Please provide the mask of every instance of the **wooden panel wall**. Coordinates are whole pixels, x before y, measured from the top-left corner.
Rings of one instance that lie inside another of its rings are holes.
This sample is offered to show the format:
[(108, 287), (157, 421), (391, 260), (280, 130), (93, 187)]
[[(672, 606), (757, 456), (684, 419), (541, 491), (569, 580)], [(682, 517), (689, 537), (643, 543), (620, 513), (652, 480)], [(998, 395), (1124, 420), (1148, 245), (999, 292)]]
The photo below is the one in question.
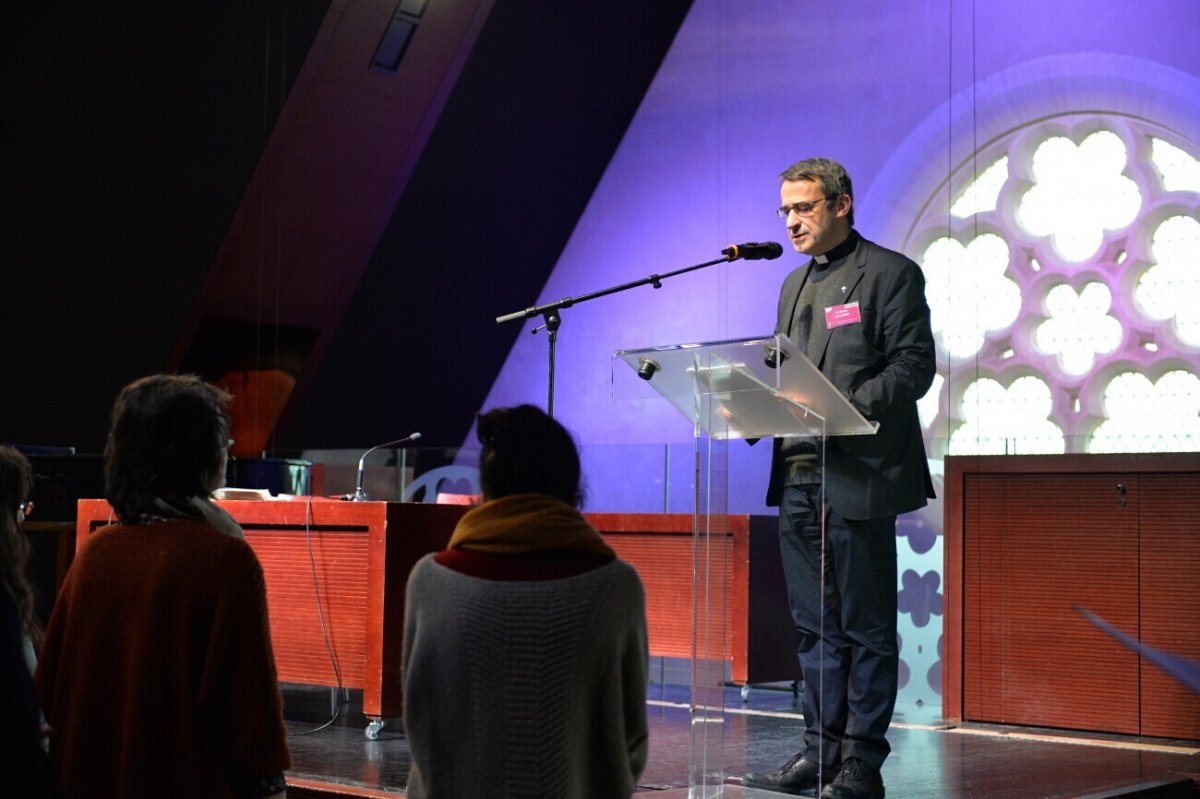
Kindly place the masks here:
[(945, 548), (946, 610), (943, 710), (947, 719), (1099, 731), (1176, 738), (1200, 738), (1200, 698), (1087, 618), (1082, 611), (1094, 614), (1137, 641), (1200, 662), (1200, 481), (1200, 455), (1171, 455), (963, 457), (947, 459)]
[[(1143, 475), (1140, 480), (1141, 556), (1140, 582), (1142, 587), (1140, 640), (1145, 644), (1200, 664), (1200, 493), (1200, 476), (1193, 474), (1169, 475)], [(1143, 735), (1200, 739), (1200, 696), (1156, 666), (1144, 662), (1140, 706)]]
[(970, 631), (963, 639), (964, 674), (973, 675), (969, 711), (974, 720), (1002, 723), (1137, 732), (1138, 676), (1137, 657), (1088, 621), (1075, 608), (1085, 608), (1126, 629), (1136, 629), (1138, 576), (1138, 553), (1136, 497), (1119, 509), (1110, 476), (1062, 475), (1048, 491), (1045, 477), (1034, 475), (978, 475), (971, 482), (965, 509), (980, 518), (979, 528), (964, 543), (966, 557), (973, 567), (968, 590), (971, 604), (963, 617)]

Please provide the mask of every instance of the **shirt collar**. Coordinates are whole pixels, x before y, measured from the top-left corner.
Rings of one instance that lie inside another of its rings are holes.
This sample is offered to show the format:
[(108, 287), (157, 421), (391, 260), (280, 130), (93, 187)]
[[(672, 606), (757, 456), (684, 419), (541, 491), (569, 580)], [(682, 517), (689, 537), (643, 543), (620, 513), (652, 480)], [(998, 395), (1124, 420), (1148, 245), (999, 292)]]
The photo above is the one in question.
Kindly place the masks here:
[(844, 241), (826, 253), (821, 255), (812, 256), (817, 264), (823, 266), (831, 262), (837, 262), (850, 255), (855, 249), (858, 243), (859, 237), (856, 231), (852, 229)]

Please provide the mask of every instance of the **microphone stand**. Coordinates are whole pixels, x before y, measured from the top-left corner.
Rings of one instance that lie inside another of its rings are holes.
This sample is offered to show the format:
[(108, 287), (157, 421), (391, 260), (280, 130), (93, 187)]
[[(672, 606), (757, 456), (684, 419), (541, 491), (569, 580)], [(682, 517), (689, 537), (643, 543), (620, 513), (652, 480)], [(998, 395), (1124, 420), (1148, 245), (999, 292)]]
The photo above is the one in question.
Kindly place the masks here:
[(374, 446), (365, 451), (358, 461), (355, 492), (350, 498), (354, 501), (367, 501), (369, 498), (363, 490), (363, 486), (365, 471), (365, 462), (368, 455), (381, 448), (389, 448), (418, 441), (422, 438), (420, 432), (415, 432), (406, 437)]
[(644, 278), (581, 295), (503, 315), (495, 319), (498, 324), (542, 316), (546, 323), (533, 329), (530, 333), (535, 334), (544, 328), (547, 332), (549, 349), (548, 358), (549, 367), (547, 413), (553, 418), (555, 379), (555, 352), (558, 330), (561, 324), (560, 310), (590, 300), (649, 284), (658, 289), (662, 287), (662, 281), (671, 277), (744, 257), (736, 244), (723, 251), (724, 257), (689, 266), (663, 274), (653, 274)]

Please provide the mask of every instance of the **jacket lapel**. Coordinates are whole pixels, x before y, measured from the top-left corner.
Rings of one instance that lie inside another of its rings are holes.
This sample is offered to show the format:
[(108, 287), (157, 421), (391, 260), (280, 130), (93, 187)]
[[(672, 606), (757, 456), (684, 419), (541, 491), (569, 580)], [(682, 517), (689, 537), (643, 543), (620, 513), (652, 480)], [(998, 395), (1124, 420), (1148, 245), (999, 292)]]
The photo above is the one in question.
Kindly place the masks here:
[[(845, 304), (853, 302), (857, 299), (857, 292), (865, 273), (868, 244), (860, 235), (855, 251), (850, 257), (850, 262), (854, 269), (846, 269), (843, 277), (847, 290), (842, 295), (841, 303)], [(822, 331), (819, 338), (815, 343), (816, 347), (815, 352), (819, 353), (818, 357), (813, 359), (819, 370), (823, 370), (823, 366), (831, 336), (831, 330), (822, 324)], [(814, 312), (824, 313), (824, 308), (814, 309)]]
[(814, 261), (810, 259), (795, 284), (794, 290), (788, 294), (788, 301), (778, 319), (776, 332), (782, 334), (795, 344), (795, 340), (791, 335), (792, 324), (795, 318), (796, 309), (801, 293), (813, 267)]

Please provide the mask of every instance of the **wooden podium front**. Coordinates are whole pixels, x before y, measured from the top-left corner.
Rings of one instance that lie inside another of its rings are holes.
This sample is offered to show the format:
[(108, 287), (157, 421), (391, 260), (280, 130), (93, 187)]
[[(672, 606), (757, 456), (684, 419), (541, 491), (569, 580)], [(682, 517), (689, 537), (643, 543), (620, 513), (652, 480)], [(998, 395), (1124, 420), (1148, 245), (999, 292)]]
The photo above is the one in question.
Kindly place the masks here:
[[(713, 551), (711, 570), (725, 573), (725, 657), (729, 664), (731, 681), (745, 685), (799, 680), (800, 676), (797, 654), (799, 638), (791, 619), (779, 545), (777, 516), (736, 515), (725, 516), (726, 527)], [(636, 568), (645, 586), (650, 655), (686, 659), (692, 656), (693, 517), (689, 514), (640, 514), (590, 513), (585, 516), (620, 556)]]
[[(217, 502), (239, 522), (261, 563), (266, 581), (272, 641), (280, 682), (335, 686), (340, 682), (344, 687), (363, 689), (363, 715), (376, 720), (402, 716), (401, 664), (405, 587), (410, 569), (423, 555), (444, 548), (456, 523), (468, 508), (453, 505), (371, 502), (347, 502), (316, 497), (291, 500)], [(77, 549), (83, 546), (89, 533), (110, 523), (111, 511), (106, 500), (79, 500), (77, 523)]]

